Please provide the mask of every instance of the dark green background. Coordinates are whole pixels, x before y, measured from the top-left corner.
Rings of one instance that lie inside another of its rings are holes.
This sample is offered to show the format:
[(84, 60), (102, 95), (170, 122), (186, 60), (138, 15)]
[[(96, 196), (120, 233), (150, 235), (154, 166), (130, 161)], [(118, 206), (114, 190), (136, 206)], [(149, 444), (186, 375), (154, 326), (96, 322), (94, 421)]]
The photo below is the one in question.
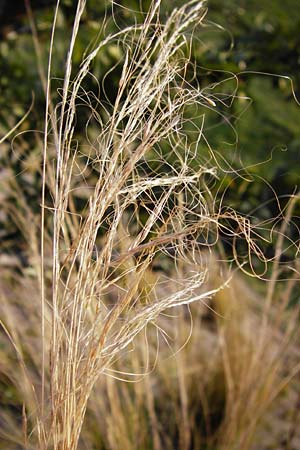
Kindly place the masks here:
[[(300, 98), (300, 9), (298, 0), (212, 0), (207, 3), (208, 11), (205, 21), (205, 26), (196, 31), (192, 55), (198, 65), (196, 82), (216, 97), (217, 108), (206, 108), (205, 134), (217, 159), (211, 164), (218, 164), (225, 170), (215, 191), (225, 195), (225, 202), (245, 214), (253, 215), (261, 221), (275, 217), (281, 212), (275, 197), (279, 196), (281, 208), (285, 206), (288, 196), (298, 190), (300, 175), (300, 108), (294, 97)], [(9, 141), (1, 153), (2, 161), (14, 168), (15, 173), (27, 173), (28, 158), (40, 158), (40, 148), (35, 133), (26, 130), (43, 130), (44, 108), (44, 96), (38, 71), (34, 47), (26, 14), (7, 17), (0, 46), (0, 134), (5, 133), (25, 113), (34, 97), (34, 107), (29, 117), (20, 128), (27, 132), (22, 137), (22, 156), (13, 150)], [(108, 19), (107, 33), (133, 21), (135, 16), (141, 21), (141, 3), (134, 1), (121, 2), (128, 8), (114, 6), (114, 20), (109, 3), (87, 0), (87, 6), (75, 51), (74, 74), (86, 49), (101, 38), (101, 23), (106, 12)], [(53, 75), (59, 79), (63, 77), (64, 63), (75, 7), (73, 1), (63, 0), (59, 16), (53, 64)], [(54, 7), (34, 8), (38, 2), (33, 3), (33, 13), (38, 32), (42, 61), (46, 68), (49, 40)], [(100, 54), (92, 68), (93, 74), (100, 81), (109, 68), (122, 58), (122, 50), (111, 44)], [(27, 174), (20, 184), (28, 196), (34, 197), (39, 190), (38, 173)], [(112, 101), (118, 80), (118, 69), (106, 80), (106, 89)], [(177, 0), (173, 3), (163, 1), (161, 15), (166, 18), (171, 9), (183, 2)], [(78, 135), (84, 129), (86, 117), (83, 112), (78, 119), (77, 127)], [(91, 76), (86, 82), (86, 87), (97, 93), (97, 86)], [(199, 156), (202, 160), (210, 156), (204, 147), (199, 149)], [(142, 7), (145, 11), (150, 3), (143, 1)], [(292, 238), (296, 236), (296, 227), (291, 229)], [(294, 222), (298, 223), (296, 208)]]

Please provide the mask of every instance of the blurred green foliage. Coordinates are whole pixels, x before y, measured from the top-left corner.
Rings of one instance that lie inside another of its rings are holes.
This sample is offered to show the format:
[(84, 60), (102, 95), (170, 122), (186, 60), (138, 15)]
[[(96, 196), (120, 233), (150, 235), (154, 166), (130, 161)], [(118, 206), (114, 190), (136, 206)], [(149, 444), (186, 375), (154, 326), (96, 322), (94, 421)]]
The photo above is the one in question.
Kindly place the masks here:
[[(285, 2), (264, 0), (231, 0), (225, 3), (215, 0), (210, 0), (208, 18), (222, 27), (224, 31), (219, 31), (220, 36), (216, 39), (217, 46), (211, 46), (204, 58), (208, 67), (238, 74), (238, 85), (236, 95), (242, 97), (234, 102), (226, 115), (234, 126), (238, 137), (237, 150), (243, 164), (252, 166), (250, 172), (259, 175), (271, 183), (278, 195), (291, 194), (299, 183), (300, 171), (300, 137), (299, 128), (300, 110), (293, 97), (293, 92), (300, 100), (300, 37), (298, 32), (300, 23), (300, 13), (298, 0), (289, 0)], [(260, 200), (268, 200), (267, 188), (261, 181), (259, 192), (255, 186), (253, 206)], [(215, 138), (211, 136), (215, 146), (219, 147), (225, 137), (231, 139), (221, 125), (219, 134), (215, 128)]]
[[(207, 158), (225, 170), (225, 174), (215, 190), (225, 195), (227, 203), (248, 215), (254, 210), (258, 219), (265, 220), (278, 215), (279, 209), (274, 193), (282, 197), (281, 206), (285, 206), (286, 194), (291, 194), (298, 189), (300, 178), (300, 135), (299, 130), (300, 108), (294, 99), (293, 94), (300, 100), (300, 12), (298, 0), (226, 0), (210, 0), (204, 27), (194, 30), (194, 41), (192, 52), (197, 65), (195, 82), (215, 99), (216, 108), (209, 105), (201, 110), (191, 109), (186, 113), (198, 118), (194, 121), (200, 128), (205, 113), (204, 132), (214, 155), (204, 146), (198, 149), (200, 161)], [(42, 130), (44, 117), (44, 95), (33, 42), (28, 21), (24, 16), (23, 26), (14, 31), (13, 26), (0, 43), (0, 133), (3, 134), (17, 122), (26, 111), (34, 97), (34, 107), (28, 119), (22, 125), (19, 131), (27, 131), (26, 138), (17, 137), (20, 151), (6, 145), (3, 155), (11, 157), (16, 163), (16, 173), (23, 173), (33, 166), (28, 163), (31, 148), (37, 156), (40, 143), (35, 132), (27, 130)], [(75, 73), (84, 53), (91, 48), (106, 34), (142, 18), (141, 8), (146, 11), (151, 1), (128, 0), (112, 7), (110, 3), (88, 0), (87, 5), (75, 50), (73, 69)], [(84, 88), (97, 95), (102, 82), (109, 101), (113, 101), (123, 60), (122, 49), (117, 42), (108, 46), (101, 52), (91, 68), (92, 74), (85, 82)], [(62, 0), (59, 15), (53, 59), (53, 85), (59, 87), (64, 73), (64, 64), (76, 3), (69, 0)], [(46, 68), (48, 56), (48, 48), (53, 16), (53, 8), (34, 11), (34, 18), (38, 33), (41, 59), (40, 64)], [(78, 136), (84, 130), (89, 113), (84, 107), (77, 120)], [(171, 3), (163, 1), (161, 14), (166, 17), (182, 0), (176, 0)], [(34, 189), (37, 177), (29, 174), (23, 183), (24, 189)], [(104, 78), (105, 73), (116, 66), (109, 76)], [(106, 26), (102, 28), (104, 15), (108, 20)], [(198, 130), (194, 127), (195, 141)]]

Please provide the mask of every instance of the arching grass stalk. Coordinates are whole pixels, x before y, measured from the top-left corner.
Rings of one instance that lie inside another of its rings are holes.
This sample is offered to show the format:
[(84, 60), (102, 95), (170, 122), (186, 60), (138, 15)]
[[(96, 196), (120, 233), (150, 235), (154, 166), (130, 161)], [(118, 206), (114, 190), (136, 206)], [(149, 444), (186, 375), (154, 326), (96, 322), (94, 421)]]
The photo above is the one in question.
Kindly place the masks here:
[[(206, 276), (205, 263), (197, 273), (186, 273), (173, 294), (163, 296), (158, 285), (152, 286), (151, 296), (141, 299), (139, 286), (154, 257), (163, 254), (176, 265), (179, 260), (191, 259), (196, 248), (212, 246), (212, 232), (217, 233), (219, 215), (210, 210), (206, 198), (210, 195), (205, 178), (216, 176), (216, 169), (200, 165), (198, 155), (203, 137), (201, 127), (196, 142), (190, 143), (186, 126), (186, 108), (192, 104), (214, 107), (214, 100), (205, 96), (196, 82), (190, 82), (187, 74), (192, 64), (188, 57), (194, 28), (201, 25), (206, 11), (202, 2), (192, 1), (172, 11), (164, 24), (160, 20), (160, 0), (153, 1), (143, 23), (128, 27), (102, 39), (83, 60), (77, 74), (72, 76), (72, 60), (81, 18), (85, 7), (85, 1), (79, 0), (68, 53), (60, 103), (54, 106), (55, 124), (53, 144), (46, 128), (44, 154), (44, 183), (53, 198), (53, 205), (43, 205), (47, 216), (53, 214), (52, 246), (53, 250), (51, 299), (50, 388), (51, 404), (49, 414), (44, 421), (44, 431), (40, 433), (40, 446), (62, 450), (76, 450), (89, 398), (95, 381), (121, 352), (128, 348), (138, 333), (149, 323), (153, 323), (161, 312), (169, 308), (209, 298), (217, 291), (202, 292), (201, 288)], [(121, 51), (122, 56), (117, 67), (121, 67), (118, 88), (113, 101), (109, 101), (102, 85), (98, 98), (85, 91), (84, 82), (94, 61), (104, 48), (115, 43)], [(76, 120), (82, 104), (90, 109), (91, 119), (87, 123), (88, 151), (83, 139), (76, 138)], [(77, 189), (85, 189), (87, 196), (85, 207), (79, 207), (74, 195)], [(51, 69), (48, 75), (48, 97), (51, 95)], [(54, 171), (51, 150), (55, 146)], [(95, 138), (89, 139), (90, 127)], [(44, 257), (42, 263), (44, 273), (46, 268)], [(47, 109), (46, 118), (52, 113)], [(86, 175), (92, 171), (93, 177)]]

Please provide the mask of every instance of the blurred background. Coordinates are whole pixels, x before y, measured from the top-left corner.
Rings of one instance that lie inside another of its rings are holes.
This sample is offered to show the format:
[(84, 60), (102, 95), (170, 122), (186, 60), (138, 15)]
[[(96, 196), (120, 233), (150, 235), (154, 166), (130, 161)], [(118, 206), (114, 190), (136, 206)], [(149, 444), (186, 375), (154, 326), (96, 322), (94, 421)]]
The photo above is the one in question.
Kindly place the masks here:
[[(208, 9), (204, 27), (197, 29), (192, 50), (192, 59), (196, 60), (197, 66), (195, 82), (215, 96), (217, 108), (205, 108), (205, 135), (217, 160), (212, 163), (219, 166), (226, 172), (217, 187), (218, 192), (225, 195), (227, 203), (241, 212), (265, 220), (276, 217), (280, 211), (276, 196), (280, 199), (280, 207), (284, 209), (289, 195), (297, 192), (300, 176), (300, 142), (299, 125), (300, 111), (295, 99), (300, 97), (300, 39), (299, 35), (300, 11), (297, 0), (282, 1), (278, 0), (229, 0), (225, 2), (212, 0), (207, 3)], [(44, 107), (43, 72), (47, 64), (49, 39), (53, 15), (53, 0), (14, 1), (0, 0), (0, 132), (2, 136), (17, 123), (31, 106), (31, 112), (18, 130), (24, 132), (1, 144), (1, 161), (10, 160), (6, 171), (2, 171), (1, 180), (8, 176), (9, 169), (21, 175), (19, 179), (29, 199), (37, 194), (39, 161), (36, 157), (40, 151), (37, 130), (43, 130)], [(89, 0), (75, 51), (74, 74), (86, 49), (90, 48), (102, 35), (142, 17), (139, 11), (148, 9), (149, 1), (131, 1), (116, 3), (113, 8), (103, 2)], [(58, 79), (63, 78), (64, 60), (76, 4), (70, 0), (62, 0), (58, 20), (57, 36), (53, 61), (53, 76)], [(105, 74), (122, 58), (121, 49), (112, 44), (102, 52), (92, 67), (92, 75), (86, 83), (86, 88), (96, 94)], [(121, 70), (120, 66), (105, 78), (105, 90), (109, 100), (113, 100)], [(10, 221), (8, 229), (5, 223), (9, 219), (2, 213), (0, 218), (2, 226), (1, 237), (8, 242), (14, 233), (14, 224)], [(78, 137), (82, 136), (87, 117), (85, 110), (77, 120)], [(161, 16), (166, 17), (171, 9), (182, 3), (177, 0), (171, 4), (163, 1)], [(198, 151), (204, 158), (212, 158), (204, 148)], [(109, 18), (105, 30), (101, 29), (104, 16)], [(272, 245), (264, 250), (272, 257)], [(2, 186), (1, 199), (2, 203), (6, 195)], [(197, 112), (200, 124), (202, 117), (201, 112)], [(22, 146), (22, 156), (17, 153)], [(18, 150), (13, 150), (13, 141)], [(295, 217), (299, 213), (296, 206)]]
[[(202, 145), (198, 150), (200, 161), (210, 161), (211, 165), (219, 167), (222, 174), (212, 187), (216, 202), (223, 203), (250, 217), (266, 236), (274, 225), (282, 229), (287, 237), (285, 250), (279, 259), (285, 269), (280, 271), (271, 264), (267, 275), (289, 280), (278, 287), (262, 287), (252, 280), (235, 279), (230, 290), (219, 293), (212, 306), (217, 311), (216, 315), (202, 306), (194, 310), (194, 335), (182, 352), (170, 359), (170, 351), (166, 344), (156, 371), (139, 383), (132, 385), (117, 382), (109, 377), (97, 387), (89, 408), (80, 448), (122, 450), (177, 449), (184, 450), (300, 450), (299, 423), (300, 387), (299, 370), (299, 268), (295, 262), (295, 247), (291, 243), (298, 245), (300, 202), (294, 202), (292, 211), (286, 213), (290, 196), (298, 193), (300, 180), (300, 78), (300, 0), (208, 0), (205, 26), (195, 30), (191, 59), (196, 61), (196, 69), (191, 68), (191, 81), (209, 93), (217, 107), (208, 104), (203, 112), (192, 108), (188, 112), (200, 128), (205, 112), (204, 134), (210, 147)], [(0, 204), (6, 206), (0, 209), (0, 252), (1, 292), (6, 305), (5, 318), (17, 316), (19, 329), (27, 339), (24, 351), (35, 374), (34, 347), (36, 315), (39, 299), (33, 287), (34, 274), (30, 260), (31, 247), (37, 243), (30, 239), (30, 223), (39, 224), (41, 181), (41, 153), (43, 137), (45, 101), (45, 79), (54, 6), (53, 0), (0, 0), (0, 140), (25, 116), (18, 129), (0, 144)], [(141, 19), (150, 2), (129, 0), (112, 3), (96, 0), (88, 0), (74, 55), (74, 74), (86, 52), (105, 34)], [(18, 434), (22, 418), (22, 400), (16, 372), (17, 361), (5, 336), (0, 336), (0, 400), (4, 412), (0, 417), (0, 448), (14, 450), (25, 448)], [(122, 49), (112, 43), (99, 54), (83, 87), (97, 96), (99, 84), (104, 86), (108, 104), (114, 100), (121, 71)], [(58, 97), (76, 4), (74, 0), (61, 0), (53, 59), (53, 91)], [(190, 332), (190, 314), (180, 314), (176, 323), (179, 332), (174, 341), (178, 348)], [(128, 371), (137, 372), (146, 359), (144, 344), (137, 342), (137, 357), (124, 363)], [(77, 118), (76, 139), (86, 141), (86, 125), (90, 113), (83, 107)], [(256, 332), (267, 319), (268, 323), (263, 349), (257, 353)], [(278, 240), (260, 243), (265, 256), (272, 258), (276, 255)], [(166, 17), (183, 0), (162, 1), (161, 16)], [(222, 247), (229, 260), (233, 252), (230, 238), (222, 236)], [(275, 305), (267, 318), (263, 310), (266, 297)], [(84, 192), (78, 191), (77, 203), (85, 202)], [(219, 280), (218, 263), (213, 259), (211, 263)], [(166, 330), (172, 332), (172, 323), (163, 323)], [(149, 273), (150, 285), (157, 274)], [(198, 132), (195, 128), (188, 131), (192, 134)], [(240, 252), (246, 251), (241, 242)]]

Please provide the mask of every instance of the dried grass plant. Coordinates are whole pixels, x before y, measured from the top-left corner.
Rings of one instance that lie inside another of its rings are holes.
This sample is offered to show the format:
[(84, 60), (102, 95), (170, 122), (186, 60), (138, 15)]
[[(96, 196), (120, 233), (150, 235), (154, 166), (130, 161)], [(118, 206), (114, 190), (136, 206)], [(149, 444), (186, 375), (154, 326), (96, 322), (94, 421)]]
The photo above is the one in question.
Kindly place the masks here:
[[(257, 345), (262, 321), (266, 320), (263, 297), (257, 295), (237, 273), (228, 287), (217, 293), (207, 306), (203, 304), (190, 305), (191, 311), (174, 309), (167, 315), (161, 315), (153, 325), (135, 339), (134, 349), (121, 355), (95, 384), (90, 398), (78, 448), (113, 449), (172, 449), (177, 445), (182, 449), (220, 448), (224, 449), (263, 450), (276, 447), (280, 441), (283, 448), (297, 447), (300, 437), (297, 428), (297, 410), (299, 391), (298, 309), (285, 307), (297, 282), (297, 276), (287, 282), (283, 290), (273, 293), (272, 304), (268, 313), (268, 326), (265, 330), (263, 349)], [(21, 349), (20, 360), (26, 359), (28, 367), (28, 378), (38, 387), (41, 379), (40, 328), (39, 298), (34, 278), (24, 275), (20, 279), (6, 280), (1, 286), (1, 314), (10, 331), (17, 349)], [(8, 408), (3, 407), (1, 414), (1, 438), (6, 449), (36, 448), (29, 432), (33, 424), (36, 407), (30, 391), (31, 384), (25, 382), (23, 368), (19, 368), (13, 352), (7, 352), (8, 344), (1, 334), (1, 383), (7, 379), (7, 392), (12, 394)], [(174, 292), (174, 281), (166, 279), (163, 273), (156, 273), (149, 269), (144, 275), (139, 291), (142, 297), (150, 286), (162, 279), (162, 294)], [(213, 258), (207, 262), (211, 280), (202, 287), (204, 293), (220, 285), (224, 268)], [(21, 400), (26, 406), (23, 416), (23, 429), (17, 425), (23, 413), (18, 404)], [(199, 264), (190, 263), (184, 270), (199, 270)], [(193, 332), (190, 337), (192, 316)], [(45, 379), (49, 380), (48, 368)]]
[[(97, 378), (133, 340), (149, 322), (154, 322), (160, 313), (169, 308), (209, 297), (213, 292), (197, 293), (205, 278), (205, 270), (189, 275), (179, 283), (175, 293), (161, 297), (155, 285), (151, 289), (151, 294), (142, 302), (139, 293), (139, 284), (156, 253), (168, 247), (174, 249), (176, 259), (185, 257), (185, 250), (176, 243), (188, 239), (192, 248), (196, 245), (200, 234), (207, 233), (210, 226), (216, 227), (217, 218), (209, 211), (205, 198), (207, 189), (203, 181), (205, 174), (214, 175), (214, 169), (199, 166), (192, 171), (191, 164), (195, 157), (182, 130), (186, 105), (194, 103), (214, 104), (212, 100), (204, 96), (199, 86), (194, 87), (185, 76), (190, 61), (185, 57), (195, 25), (200, 25), (206, 13), (202, 3), (193, 1), (173, 11), (164, 25), (160, 20), (160, 1), (153, 2), (142, 24), (127, 28), (105, 38), (83, 59), (79, 72), (72, 78), (72, 57), (85, 1), (78, 2), (67, 59), (60, 104), (53, 108), (55, 119), (51, 118), (53, 141), (56, 153), (54, 170), (50, 169), (48, 127), (51, 100), (51, 58), (49, 64), (44, 155), (43, 224), (47, 207), (53, 211), (53, 263), (51, 308), (50, 381), (51, 417), (46, 429), (43, 419), (38, 428), (40, 448), (52, 446), (56, 449), (76, 449), (90, 394)], [(82, 85), (95, 57), (109, 42), (115, 42), (125, 50), (118, 90), (114, 103), (106, 106), (101, 94), (94, 105)], [(97, 139), (91, 143), (87, 155), (73, 139), (79, 102), (89, 106), (97, 127)], [(92, 165), (98, 176), (94, 185), (86, 185), (89, 192), (83, 216), (78, 211), (72, 199), (72, 191), (81, 187), (85, 179), (85, 169)], [(163, 144), (173, 153), (174, 159), (165, 172), (141, 169), (154, 159), (163, 165), (164, 157), (161, 148)], [(46, 304), (44, 254), (42, 235), (42, 264), (41, 285), (43, 318)], [(45, 199), (46, 185), (50, 184), (53, 206), (46, 206)], [(45, 385), (43, 381), (42, 392), (42, 415), (44, 415)], [(106, 302), (112, 289), (116, 290), (112, 304)], [(79, 163), (85, 153), (85, 168)], [(141, 207), (144, 211), (144, 222), (140, 219)], [(179, 195), (184, 200), (180, 203), (176, 200)], [(45, 336), (45, 322), (41, 333)], [(54, 23), (52, 47), (54, 41), (55, 21)], [(199, 142), (203, 135), (199, 129)]]
[[(211, 297), (226, 285), (226, 280), (207, 288), (207, 280), (210, 270), (207, 253), (218, 241), (219, 231), (245, 240), (251, 252), (264, 261), (264, 256), (252, 237), (250, 221), (230, 209), (217, 208), (209, 188), (209, 181), (218, 175), (217, 169), (199, 156), (201, 145), (208, 146), (202, 126), (198, 130), (196, 141), (190, 142), (186, 125), (196, 126), (186, 112), (187, 107), (215, 108), (216, 100), (198, 85), (190, 58), (194, 28), (202, 25), (206, 12), (203, 2), (192, 1), (174, 9), (166, 21), (162, 23), (159, 0), (153, 1), (141, 24), (135, 24), (103, 38), (84, 56), (78, 73), (73, 74), (72, 59), (85, 1), (78, 0), (59, 101), (55, 103), (52, 88), (52, 60), (55, 44), (55, 32), (59, 1), (55, 12), (46, 85), (46, 106), (42, 179), (41, 230), (34, 220), (28, 227), (28, 217), (19, 214), (20, 227), (30, 240), (34, 273), (21, 278), (20, 285), (27, 291), (38, 285), (39, 311), (24, 313), (25, 323), (40, 323), (42, 348), (33, 367), (26, 368), (26, 348), (21, 341), (20, 327), (11, 321), (13, 305), (9, 305), (3, 292), (3, 327), (16, 352), (23, 374), (19, 388), (23, 396), (23, 442), (16, 435), (16, 442), (26, 448), (62, 450), (76, 450), (93, 388), (101, 377), (102, 385), (106, 382), (113, 426), (124, 434), (128, 428), (125, 418), (119, 414), (115, 383), (101, 376), (106, 375), (120, 357), (131, 353), (149, 323), (167, 339), (160, 321), (163, 312), (198, 301), (206, 305)], [(113, 70), (121, 67), (118, 88), (112, 103), (102, 83), (97, 97), (85, 90), (85, 80), (96, 57), (112, 42), (121, 50), (122, 58)], [(179, 437), (182, 448), (189, 449), (193, 429), (189, 421), (185, 364), (178, 359), (180, 403), (183, 427)], [(147, 413), (151, 422), (155, 449), (163, 448), (151, 390), (147, 393)], [(76, 136), (76, 120), (84, 109), (91, 113), (86, 125), (86, 135), (81, 139)], [(153, 261), (166, 258), (170, 274), (154, 277), (150, 268)], [(149, 371), (149, 356), (153, 348), (145, 339), (143, 349), (144, 373)], [(109, 438), (111, 448), (121, 448), (115, 432), (110, 431)], [(75, 193), (79, 190), (85, 194), (84, 206), (79, 203)], [(20, 208), (26, 212), (27, 206), (20, 193)], [(128, 435), (126, 444), (123, 448), (133, 448)], [(224, 353), (224, 365), (228, 366), (228, 355)], [(264, 349), (263, 337), (259, 348)], [(232, 433), (228, 424), (226, 433)]]

